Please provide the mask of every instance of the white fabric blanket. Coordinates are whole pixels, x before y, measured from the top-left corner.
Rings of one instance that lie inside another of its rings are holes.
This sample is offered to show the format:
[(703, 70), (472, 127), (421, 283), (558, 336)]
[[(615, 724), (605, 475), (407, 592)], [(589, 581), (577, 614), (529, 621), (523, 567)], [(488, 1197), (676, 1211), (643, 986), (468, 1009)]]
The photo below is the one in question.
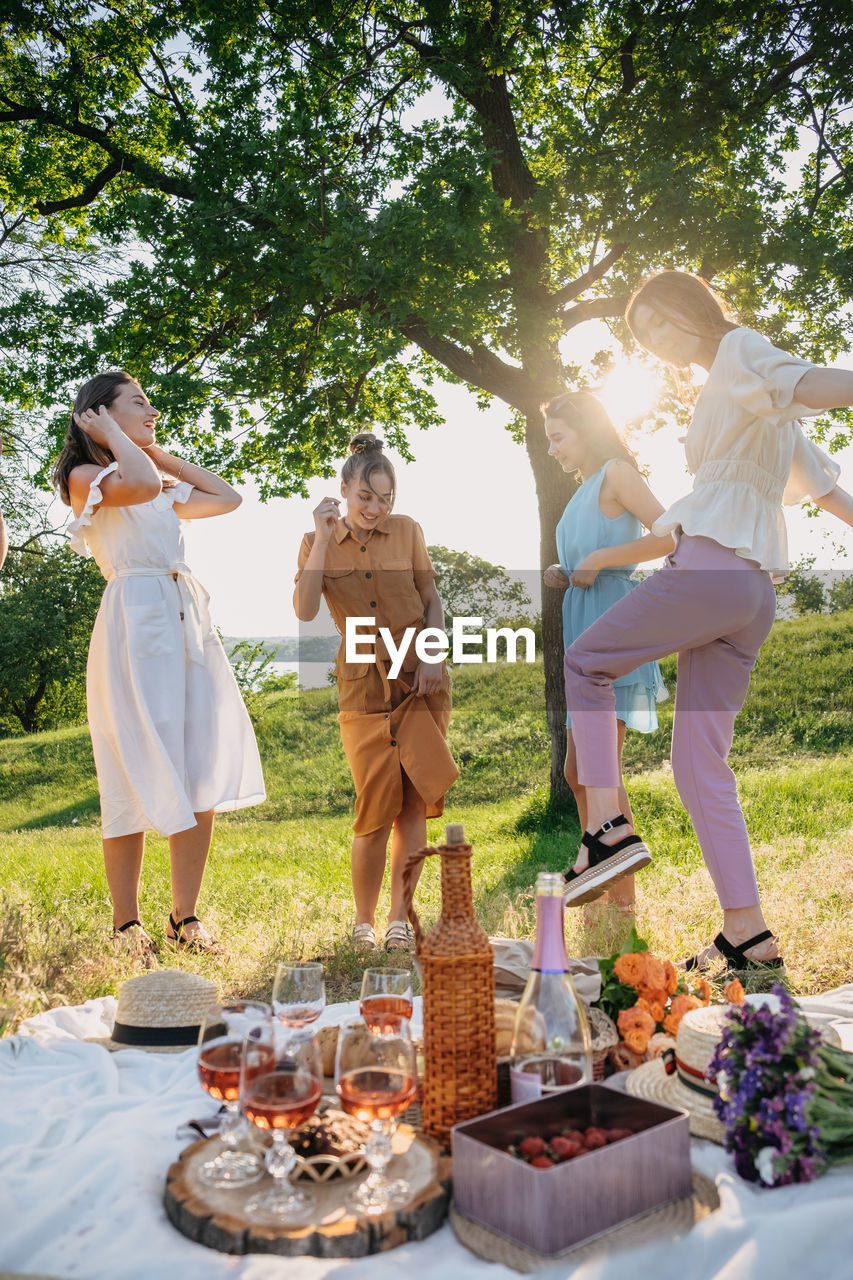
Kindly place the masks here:
[[(185, 1120), (209, 1113), (212, 1105), (195, 1078), (195, 1051), (163, 1056), (129, 1049), (115, 1054), (81, 1039), (109, 1033), (116, 1002), (110, 997), (31, 1018), (18, 1036), (0, 1041), (0, 1270), (91, 1280), (148, 1280), (156, 1275), (191, 1280), (317, 1280), (332, 1276), (354, 1280), (468, 1280), (510, 1280), (517, 1273), (479, 1260), (458, 1243), (449, 1225), (425, 1241), (359, 1261), (224, 1256), (186, 1240), (168, 1223), (161, 1203), (165, 1172), (182, 1147), (174, 1132)], [(853, 1169), (836, 1170), (805, 1187), (759, 1190), (734, 1176), (729, 1156), (712, 1143), (693, 1141), (694, 1165), (717, 1182), (723, 1206), (678, 1243), (649, 1244), (625, 1254), (612, 1253), (574, 1267), (561, 1264), (539, 1273), (547, 1280), (624, 1280), (626, 1267), (657, 1280), (786, 1280), (814, 1274), (825, 1280), (849, 1280), (853, 1255)], [(800, 1003), (806, 1008), (833, 1016), (847, 1048), (853, 1049), (853, 984)], [(328, 1007), (322, 1022), (337, 1023), (357, 1009), (351, 1004)]]

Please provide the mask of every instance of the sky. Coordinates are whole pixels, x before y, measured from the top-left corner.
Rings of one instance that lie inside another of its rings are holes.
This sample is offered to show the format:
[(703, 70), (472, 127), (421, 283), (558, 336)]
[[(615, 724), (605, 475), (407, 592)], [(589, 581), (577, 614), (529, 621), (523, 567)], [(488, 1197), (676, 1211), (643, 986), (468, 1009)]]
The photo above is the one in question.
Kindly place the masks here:
[[(538, 567), (539, 527), (533, 476), (523, 445), (515, 443), (506, 429), (510, 411), (498, 402), (483, 413), (465, 387), (439, 386), (436, 393), (444, 424), (425, 432), (413, 432), (409, 443), (416, 462), (408, 464), (388, 450), (397, 470), (397, 510), (420, 522), (428, 543), (476, 554), (513, 572), (529, 574)], [(241, 489), (244, 500), (240, 510), (227, 516), (193, 522), (185, 526), (188, 564), (210, 593), (212, 618), (227, 636), (297, 635), (300, 629), (292, 608), (293, 576), (302, 535), (313, 528), (312, 510), (325, 495), (339, 496), (338, 481), (319, 478), (309, 482), (309, 498), (274, 499), (263, 505), (252, 485)], [(815, 554), (817, 569), (853, 568), (853, 529), (824, 514), (812, 519), (801, 508), (786, 508), (791, 562)], [(649, 486), (665, 507), (692, 487), (678, 438), (681, 428), (632, 432), (629, 442), (642, 466), (649, 466)], [(603, 397), (618, 428), (635, 415), (643, 401), (652, 401), (660, 366), (633, 361), (610, 382)], [(572, 337), (572, 358), (585, 360), (611, 340), (606, 326), (597, 321)], [(841, 486), (853, 490), (853, 444), (834, 456), (842, 466)], [(333, 634), (334, 628), (324, 609), (310, 630), (318, 634)], [(853, 370), (853, 355), (838, 362)], [(847, 550), (849, 564), (838, 549)]]

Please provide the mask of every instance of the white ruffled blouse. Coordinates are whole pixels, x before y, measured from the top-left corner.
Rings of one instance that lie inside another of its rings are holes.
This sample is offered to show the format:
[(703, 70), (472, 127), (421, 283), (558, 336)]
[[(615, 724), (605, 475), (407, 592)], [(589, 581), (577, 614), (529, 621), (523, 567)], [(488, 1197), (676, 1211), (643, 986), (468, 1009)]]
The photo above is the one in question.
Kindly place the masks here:
[(779, 577), (788, 572), (787, 533), (781, 507), (828, 494), (837, 482), (841, 467), (805, 435), (796, 419), (818, 413), (794, 400), (797, 383), (814, 365), (778, 348), (752, 329), (738, 328), (725, 334), (697, 402), (685, 443), (688, 468), (695, 478), (692, 492), (675, 502), (653, 525), (655, 535), (677, 531), (710, 538)]

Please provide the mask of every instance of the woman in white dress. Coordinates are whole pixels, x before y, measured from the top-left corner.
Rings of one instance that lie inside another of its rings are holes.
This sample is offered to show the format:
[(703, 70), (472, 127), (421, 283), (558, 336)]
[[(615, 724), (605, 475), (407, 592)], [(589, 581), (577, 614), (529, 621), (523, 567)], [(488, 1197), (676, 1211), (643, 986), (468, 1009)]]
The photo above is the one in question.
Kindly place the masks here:
[(112, 900), (114, 938), (135, 941), (147, 959), (157, 950), (140, 921), (138, 896), (146, 830), (154, 829), (169, 838), (173, 902), (166, 935), (174, 946), (205, 950), (216, 945), (194, 913), (211, 842), (214, 813), (261, 803), (265, 796), (260, 760), (252, 727), (229, 663), (208, 615), (208, 596), (186, 566), (180, 521), (224, 514), (240, 506), (241, 496), (222, 478), (155, 445), (155, 422), (159, 414), (136, 381), (120, 370), (95, 376), (78, 391), (66, 440), (54, 472), (54, 482), (76, 516), (69, 526), (71, 548), (85, 556), (91, 551), (107, 582), (91, 638), (87, 671), (87, 708), (100, 793), (105, 867)]

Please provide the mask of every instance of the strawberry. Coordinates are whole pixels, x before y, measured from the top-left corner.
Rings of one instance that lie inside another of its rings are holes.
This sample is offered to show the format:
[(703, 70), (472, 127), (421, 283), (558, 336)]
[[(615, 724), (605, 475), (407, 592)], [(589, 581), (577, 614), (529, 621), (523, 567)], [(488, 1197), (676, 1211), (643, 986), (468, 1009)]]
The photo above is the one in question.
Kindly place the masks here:
[(559, 1135), (552, 1138), (549, 1145), (552, 1152), (562, 1160), (567, 1160), (575, 1157), (580, 1154), (582, 1149), (581, 1144), (562, 1135)]
[(542, 1168), (554, 1168), (554, 1162), (544, 1155), (540, 1155), (530, 1161), (531, 1167)]
[(596, 1127), (590, 1127), (585, 1131), (584, 1140), (585, 1144), (588, 1150), (592, 1150), (601, 1148), (607, 1145), (607, 1138), (604, 1131), (600, 1128)]
[(518, 1148), (522, 1156), (532, 1161), (544, 1153), (546, 1145), (543, 1139), (539, 1137), (531, 1136), (526, 1138), (518, 1144)]

